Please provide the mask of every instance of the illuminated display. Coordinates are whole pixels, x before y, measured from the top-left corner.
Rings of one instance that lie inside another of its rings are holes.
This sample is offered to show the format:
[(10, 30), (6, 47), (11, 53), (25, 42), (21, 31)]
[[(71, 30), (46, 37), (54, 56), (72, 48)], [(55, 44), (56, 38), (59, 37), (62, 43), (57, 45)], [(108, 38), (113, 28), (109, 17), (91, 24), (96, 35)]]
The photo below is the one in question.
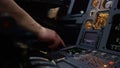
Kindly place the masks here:
[(51, 8), (48, 12), (48, 18), (52, 18), (50, 19), (55, 18), (56, 18), (59, 10), (59, 7), (55, 7), (57, 8)]
[(107, 43), (107, 48), (112, 50), (119, 51), (120, 51), (120, 14), (116, 14), (113, 18), (112, 25), (109, 37)]
[(105, 5), (106, 10), (107, 9), (110, 9), (112, 6), (113, 2), (112, 1), (108, 1)]
[(85, 51), (87, 49), (83, 49), (75, 47), (73, 48), (71, 48), (64, 51), (68, 52), (72, 52), (70, 53), (75, 54), (77, 51), (79, 53), (83, 51), (84, 50)]
[(92, 5), (93, 7), (97, 7), (99, 3), (99, 0), (93, 0)]
[(95, 30), (96, 29), (101, 29), (105, 27), (107, 22), (108, 16), (109, 16), (108, 12), (104, 12), (106, 13), (99, 13), (97, 16), (97, 18), (93, 26)]
[(85, 28), (88, 30), (92, 29), (92, 20), (88, 20), (85, 25)]
[(106, 9), (110, 9), (112, 6), (113, 2), (112, 1), (104, 0), (103, 4), (101, 5)]
[(92, 16), (95, 12), (97, 10), (94, 9), (90, 11), (90, 16)]

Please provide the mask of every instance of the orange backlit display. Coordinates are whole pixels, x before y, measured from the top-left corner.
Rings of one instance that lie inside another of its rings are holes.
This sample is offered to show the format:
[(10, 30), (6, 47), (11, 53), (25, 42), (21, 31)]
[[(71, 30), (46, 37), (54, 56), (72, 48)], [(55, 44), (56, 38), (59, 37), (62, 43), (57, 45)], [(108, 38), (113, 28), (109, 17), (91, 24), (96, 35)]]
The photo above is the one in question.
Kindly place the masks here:
[(100, 29), (105, 27), (106, 25), (109, 14), (108, 12), (104, 13), (99, 13), (97, 16), (97, 18), (93, 26), (95, 30), (96, 29)]

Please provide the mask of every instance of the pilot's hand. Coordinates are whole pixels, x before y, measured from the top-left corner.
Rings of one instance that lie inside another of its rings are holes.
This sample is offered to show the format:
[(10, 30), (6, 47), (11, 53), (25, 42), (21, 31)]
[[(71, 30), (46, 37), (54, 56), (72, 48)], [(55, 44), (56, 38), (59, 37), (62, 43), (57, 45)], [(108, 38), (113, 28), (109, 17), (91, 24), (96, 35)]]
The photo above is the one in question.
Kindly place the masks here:
[(44, 28), (40, 29), (39, 33), (37, 35), (41, 42), (45, 42), (51, 44), (47, 46), (49, 47), (49, 48), (53, 50), (56, 50), (58, 46), (59, 47), (65, 47), (65, 45), (63, 41), (59, 35), (53, 30), (46, 28), (42, 27)]

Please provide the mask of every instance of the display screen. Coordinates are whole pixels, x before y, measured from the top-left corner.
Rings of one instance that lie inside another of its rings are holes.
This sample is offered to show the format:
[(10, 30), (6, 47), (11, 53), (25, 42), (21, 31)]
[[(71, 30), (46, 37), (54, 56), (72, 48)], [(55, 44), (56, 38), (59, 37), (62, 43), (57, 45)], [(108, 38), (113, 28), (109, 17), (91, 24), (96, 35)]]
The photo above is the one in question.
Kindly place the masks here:
[(85, 32), (84, 37), (83, 35), (82, 43), (90, 45), (96, 45), (98, 40), (98, 37), (97, 32)]
[(101, 12), (99, 13), (98, 14), (96, 20), (93, 26), (95, 30), (96, 29), (100, 29), (99, 30), (105, 27), (107, 23), (107, 21), (109, 14), (108, 12)]
[(112, 25), (108, 39), (107, 44), (107, 48), (111, 50), (118, 51), (120, 52), (120, 14), (115, 14), (117, 15), (114, 15), (112, 23)]

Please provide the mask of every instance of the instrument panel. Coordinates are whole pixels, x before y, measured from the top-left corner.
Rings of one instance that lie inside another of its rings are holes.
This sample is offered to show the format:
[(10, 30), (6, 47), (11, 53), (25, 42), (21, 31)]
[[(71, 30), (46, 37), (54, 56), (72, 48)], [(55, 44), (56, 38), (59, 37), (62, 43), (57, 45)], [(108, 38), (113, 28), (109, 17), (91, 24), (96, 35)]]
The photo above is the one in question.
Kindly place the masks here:
[(112, 26), (111, 27), (110, 34), (108, 38), (107, 44), (107, 48), (112, 50), (119, 51), (120, 53), (120, 14), (117, 14), (113, 16)]
[[(63, 19), (68, 21), (68, 22), (73, 24), (73, 22), (70, 22), (74, 20), (74, 24), (76, 24), (76, 23), (81, 25), (80, 28), (76, 43), (74, 44), (76, 45), (69, 46), (65, 48), (59, 50), (55, 52), (47, 52), (47, 56), (54, 61), (54, 63), (57, 67), (58, 68), (119, 68), (120, 66), (120, 5), (120, 0), (86, 0), (88, 1), (82, 0), (65, 0), (62, 6), (63, 9), (61, 9), (60, 8), (59, 13), (61, 12), (61, 14), (57, 14), (60, 15), (65, 18)], [(0, 24), (0, 30), (1, 34), (2, 32), (17, 33), (22, 31), (15, 32), (19, 29), (14, 28), (8, 24), (11, 23), (14, 27), (13, 22), (16, 22), (12, 20), (13, 21), (6, 19), (9, 21), (3, 20), (1, 18), (0, 22), (3, 22), (1, 23)], [(31, 40), (29, 43), (30, 44), (34, 43), (33, 42), (30, 38), (29, 40)], [(62, 12), (64, 12), (63, 15), (62, 14)], [(62, 20), (63, 18), (59, 19)], [(65, 24), (67, 23), (65, 22), (64, 22)], [(36, 40), (33, 41), (36, 42)], [(28, 34), (30, 33), (25, 33)], [(62, 10), (64, 11), (61, 11)]]
[[(58, 52), (59, 55), (62, 55), (62, 58), (55, 59), (56, 63), (57, 63), (58, 67), (63, 68), (119, 68), (120, 60), (120, 27), (120, 22), (119, 24), (120, 18), (120, 11), (116, 6), (118, 5), (116, 5), (114, 0), (90, 0), (88, 5), (86, 13), (87, 13), (85, 18), (81, 20), (83, 20), (82, 27), (79, 34), (76, 44), (76, 45), (62, 49), (59, 51)], [(77, 22), (79, 23), (79, 19)], [(116, 3), (119, 4), (119, 2)], [(53, 54), (52, 56), (54, 56)]]

